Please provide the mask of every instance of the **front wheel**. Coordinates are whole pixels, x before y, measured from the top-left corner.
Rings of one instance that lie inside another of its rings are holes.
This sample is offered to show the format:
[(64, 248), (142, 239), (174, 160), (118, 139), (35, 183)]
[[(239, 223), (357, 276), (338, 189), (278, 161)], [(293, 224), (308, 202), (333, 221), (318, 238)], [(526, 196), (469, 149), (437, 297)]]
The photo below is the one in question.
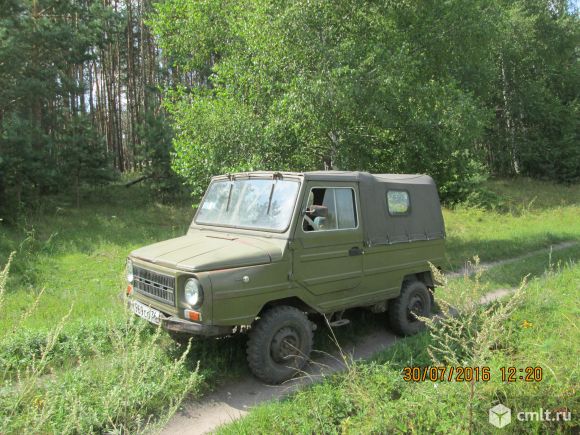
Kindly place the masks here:
[(311, 353), (313, 337), (312, 327), (306, 315), (298, 309), (290, 306), (278, 306), (267, 310), (250, 330), (247, 348), (247, 357), (250, 369), (256, 377), (268, 383), (277, 384), (293, 377), (307, 362)]
[(413, 335), (423, 330), (425, 326), (424, 322), (420, 321), (416, 316), (427, 317), (431, 314), (432, 302), (431, 294), (425, 284), (419, 281), (413, 281), (404, 283), (400, 296), (392, 301), (389, 306), (389, 322), (392, 329), (400, 335)]

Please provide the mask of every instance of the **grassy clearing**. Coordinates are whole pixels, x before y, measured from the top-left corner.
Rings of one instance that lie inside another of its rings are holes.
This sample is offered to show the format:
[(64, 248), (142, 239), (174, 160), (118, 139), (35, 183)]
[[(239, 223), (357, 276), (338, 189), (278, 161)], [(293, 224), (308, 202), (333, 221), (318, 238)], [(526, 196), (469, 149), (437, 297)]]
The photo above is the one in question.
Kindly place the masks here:
[(476, 208), (459, 208), (452, 210), (443, 210), (447, 231), (447, 252), (449, 267), (456, 270), (464, 261), (478, 255), (483, 262), (512, 257), (568, 240), (580, 240), (580, 185), (566, 186), (524, 179), (490, 181), (487, 187), (498, 196), (491, 210)]
[[(2, 410), (0, 432), (17, 432), (29, 429), (48, 432), (86, 432), (124, 428), (138, 432), (145, 427), (149, 418), (161, 422), (186, 391), (172, 386), (191, 382), (188, 388), (198, 396), (224, 378), (247, 374), (243, 336), (193, 342), (187, 358), (178, 363), (186, 347), (176, 345), (167, 336), (127, 316), (121, 296), (124, 285), (123, 272), (126, 255), (135, 247), (184, 234), (194, 212), (187, 201), (169, 205), (157, 203), (153, 193), (142, 187), (111, 186), (105, 191), (86, 192), (81, 208), (77, 209), (65, 198), (53, 198), (26, 216), (18, 227), (0, 226), (0, 266), (6, 263), (10, 252), (16, 252), (0, 312), (0, 405)], [(578, 186), (564, 187), (524, 180), (492, 182), (489, 187), (500, 195), (499, 206), (491, 211), (469, 208), (444, 210), (448, 233), (448, 260), (451, 268), (457, 268), (474, 253), (484, 261), (506, 258), (566, 240), (580, 240), (580, 190)], [(481, 279), (485, 289), (512, 287), (526, 274), (541, 275), (548, 263), (547, 254), (538, 254), (521, 261), (505, 265), (484, 273)], [(384, 327), (385, 318), (360, 310), (349, 316), (353, 323), (337, 331), (339, 342), (356, 342), (356, 337), (370, 329)], [(420, 349), (427, 344), (427, 338), (423, 336), (399, 342), (396, 351), (406, 356), (405, 363), (417, 359), (428, 361)], [(572, 247), (552, 254), (552, 264), (580, 258), (580, 248)], [(150, 366), (144, 372), (151, 382), (145, 382), (133, 368), (142, 363), (141, 354), (149, 355)], [(334, 346), (327, 334), (317, 334), (315, 348), (330, 351)], [(28, 392), (22, 396), (22, 385), (33, 385), (38, 389), (35, 396)], [(158, 373), (176, 365), (176, 369), (164, 382)], [(54, 329), (68, 312), (68, 316), (56, 335)], [(10, 407), (17, 397), (23, 398), (18, 408)], [(378, 368), (363, 368), (359, 370), (385, 370), (382, 365)], [(120, 394), (118, 384), (130, 389)], [(136, 342), (142, 349), (132, 347)]]
[[(511, 302), (497, 303), (460, 314), (460, 328), (447, 326), (447, 333), (461, 338), (460, 342), (450, 343), (451, 354), (444, 355), (436, 350), (443, 342), (434, 334), (426, 333), (400, 341), (377, 356), (373, 362), (352, 364), (345, 373), (334, 375), (324, 382), (303, 390), (284, 400), (257, 407), (245, 418), (220, 429), (218, 433), (396, 433), (493, 433), (495, 428), (488, 423), (488, 409), (499, 402), (511, 408), (514, 417), (511, 424), (500, 431), (511, 433), (567, 433), (578, 429), (580, 374), (576, 357), (580, 351), (577, 319), (579, 308), (580, 264), (568, 263), (532, 280), (526, 289), (513, 301), (512, 312), (507, 307)], [(405, 366), (434, 365), (434, 355), (446, 364), (490, 367), (491, 380), (487, 382), (405, 382), (401, 375)], [(500, 367), (543, 367), (542, 382), (502, 382)], [(540, 407), (549, 411), (566, 410), (572, 411), (572, 422), (517, 421), (517, 411), (539, 411)], [(479, 286), (470, 281), (463, 284), (465, 291)]]
[(0, 264), (12, 251), (16, 251), (5, 304), (6, 315), (0, 320), (0, 329), (9, 330), (28, 309), (40, 291), (44, 289), (42, 304), (35, 314), (19, 326), (29, 329), (41, 329), (53, 326), (54, 322), (72, 305), (73, 309), (67, 329), (77, 321), (89, 319), (118, 318), (122, 317), (122, 305), (119, 300), (125, 260), (128, 253), (139, 246), (172, 237), (183, 235), (193, 215), (191, 205), (184, 204), (169, 206), (150, 200), (151, 193), (142, 187), (127, 189), (121, 186), (113, 186), (105, 192), (92, 192), (79, 210), (61, 199), (53, 198), (49, 204), (27, 216), (19, 228), (0, 227)]
[[(0, 433), (46, 433), (141, 432), (162, 424), (186, 394), (198, 394), (213, 384), (213, 377), (243, 358), (242, 337), (234, 337), (221, 341), (193, 341), (190, 349), (176, 344), (163, 333), (136, 319), (124, 309), (122, 294), (124, 285), (123, 268), (128, 251), (144, 244), (184, 234), (193, 214), (190, 205), (167, 206), (148, 200), (149, 191), (119, 187), (106, 194), (97, 192), (79, 209), (68, 207), (57, 198), (50, 206), (32, 213), (19, 228), (0, 227), (0, 267), (6, 263), (9, 251), (16, 251), (10, 275), (2, 286), (3, 302), (0, 313)], [(236, 370), (230, 370), (227, 375), (235, 375)]]

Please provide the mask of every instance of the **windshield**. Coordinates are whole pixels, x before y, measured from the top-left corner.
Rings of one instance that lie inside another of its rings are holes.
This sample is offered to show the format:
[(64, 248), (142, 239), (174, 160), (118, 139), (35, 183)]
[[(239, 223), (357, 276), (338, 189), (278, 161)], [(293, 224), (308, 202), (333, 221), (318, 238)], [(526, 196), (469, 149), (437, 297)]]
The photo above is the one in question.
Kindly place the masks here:
[(299, 181), (263, 179), (243, 179), (231, 181), (226, 180), (213, 182), (210, 186), (196, 216), (195, 223), (201, 224), (238, 227), (252, 229), (262, 229), (278, 231), (284, 231), (288, 226), (294, 207), (299, 187)]

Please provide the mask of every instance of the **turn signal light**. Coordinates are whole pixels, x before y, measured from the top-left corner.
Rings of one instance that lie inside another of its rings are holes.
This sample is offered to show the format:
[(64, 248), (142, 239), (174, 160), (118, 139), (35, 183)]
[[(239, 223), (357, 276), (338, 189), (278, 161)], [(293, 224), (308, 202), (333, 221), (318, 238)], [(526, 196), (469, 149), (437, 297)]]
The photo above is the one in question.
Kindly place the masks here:
[(127, 295), (131, 295), (133, 290), (133, 286), (129, 284), (127, 287), (126, 293)]
[(191, 310), (185, 310), (185, 318), (186, 316), (189, 320), (196, 321), (200, 321), (201, 319), (201, 315), (199, 312)]

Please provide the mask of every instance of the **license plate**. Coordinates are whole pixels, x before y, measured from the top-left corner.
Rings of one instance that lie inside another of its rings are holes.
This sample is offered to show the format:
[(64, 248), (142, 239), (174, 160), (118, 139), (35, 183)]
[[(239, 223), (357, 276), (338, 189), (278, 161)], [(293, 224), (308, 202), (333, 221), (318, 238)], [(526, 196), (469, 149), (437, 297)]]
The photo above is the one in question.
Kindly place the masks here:
[(160, 312), (141, 303), (137, 301), (133, 301), (132, 306), (132, 311), (137, 315), (145, 319), (154, 324), (159, 325), (161, 322), (161, 314)]

